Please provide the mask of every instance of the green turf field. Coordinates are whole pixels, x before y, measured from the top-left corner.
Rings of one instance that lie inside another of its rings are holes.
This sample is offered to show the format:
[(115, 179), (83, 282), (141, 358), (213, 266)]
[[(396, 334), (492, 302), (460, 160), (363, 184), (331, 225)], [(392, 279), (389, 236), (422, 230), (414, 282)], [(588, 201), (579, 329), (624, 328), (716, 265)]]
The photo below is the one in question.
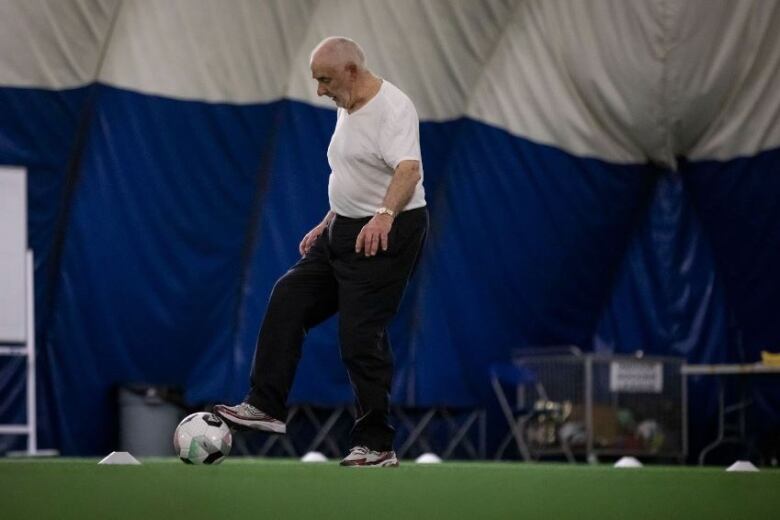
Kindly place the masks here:
[(187, 466), (177, 460), (145, 460), (143, 466), (97, 466), (97, 460), (75, 459), (29, 461), (0, 459), (0, 519), (85, 518), (151, 520), (157, 519), (236, 518), (247, 519), (308, 518), (316, 519), (385, 518), (576, 518), (665, 519), (669, 518), (780, 519), (780, 470), (764, 470), (759, 473), (727, 473), (717, 468), (653, 467), (620, 470), (607, 466), (500, 463), (449, 463), (419, 466), (407, 461), (399, 468), (342, 469), (333, 463), (307, 464), (292, 461), (233, 458), (218, 466)]

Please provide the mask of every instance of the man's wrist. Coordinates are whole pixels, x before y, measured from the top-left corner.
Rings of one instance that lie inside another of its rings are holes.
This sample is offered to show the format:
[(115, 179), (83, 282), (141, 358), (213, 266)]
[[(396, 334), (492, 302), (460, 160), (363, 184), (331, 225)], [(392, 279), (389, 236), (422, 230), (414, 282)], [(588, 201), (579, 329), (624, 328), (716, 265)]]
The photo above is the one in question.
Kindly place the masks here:
[(387, 215), (391, 217), (393, 220), (396, 216), (396, 212), (393, 210), (384, 206), (379, 208), (375, 211), (375, 215)]

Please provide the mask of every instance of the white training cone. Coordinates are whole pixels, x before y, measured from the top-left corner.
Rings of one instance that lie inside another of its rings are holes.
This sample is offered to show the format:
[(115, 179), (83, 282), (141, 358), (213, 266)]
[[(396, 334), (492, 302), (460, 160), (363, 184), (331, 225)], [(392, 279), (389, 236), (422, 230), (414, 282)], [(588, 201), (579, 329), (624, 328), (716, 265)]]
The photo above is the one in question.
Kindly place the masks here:
[(760, 470), (749, 461), (737, 461), (725, 470), (731, 472), (756, 472)]
[(617, 461), (614, 465), (615, 468), (639, 468), (643, 467), (642, 463), (634, 457), (624, 456)]
[(115, 451), (110, 454), (101, 460), (98, 464), (128, 465), (140, 465), (141, 463), (134, 457), (128, 452), (123, 451), (119, 452)]
[(305, 454), (300, 460), (305, 463), (314, 463), (327, 462), (327, 457), (323, 453), (316, 451), (310, 451)]
[(419, 464), (438, 464), (442, 462), (441, 458), (435, 454), (430, 452), (428, 453), (424, 453), (419, 456), (414, 461)]

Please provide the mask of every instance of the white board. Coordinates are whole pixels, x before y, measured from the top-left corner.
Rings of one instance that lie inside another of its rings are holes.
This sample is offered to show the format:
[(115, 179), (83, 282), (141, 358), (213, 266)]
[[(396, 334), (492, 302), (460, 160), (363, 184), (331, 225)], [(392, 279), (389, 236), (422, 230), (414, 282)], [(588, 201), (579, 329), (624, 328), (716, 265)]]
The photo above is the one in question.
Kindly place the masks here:
[(0, 343), (23, 343), (26, 338), (26, 325), (25, 254), (27, 247), (27, 205), (26, 172), (25, 168), (0, 166)]

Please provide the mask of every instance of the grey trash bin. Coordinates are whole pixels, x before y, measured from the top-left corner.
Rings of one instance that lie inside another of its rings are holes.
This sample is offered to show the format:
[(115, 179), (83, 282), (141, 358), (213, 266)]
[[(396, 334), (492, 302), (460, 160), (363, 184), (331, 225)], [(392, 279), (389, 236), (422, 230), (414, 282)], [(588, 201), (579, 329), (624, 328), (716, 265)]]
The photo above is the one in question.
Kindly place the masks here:
[(120, 451), (129, 451), (133, 456), (146, 457), (166, 457), (175, 455), (172, 441), (174, 432), (179, 422), (185, 415), (184, 409), (176, 403), (181, 403), (181, 393), (169, 387), (142, 385), (131, 385), (119, 387), (119, 439)]

